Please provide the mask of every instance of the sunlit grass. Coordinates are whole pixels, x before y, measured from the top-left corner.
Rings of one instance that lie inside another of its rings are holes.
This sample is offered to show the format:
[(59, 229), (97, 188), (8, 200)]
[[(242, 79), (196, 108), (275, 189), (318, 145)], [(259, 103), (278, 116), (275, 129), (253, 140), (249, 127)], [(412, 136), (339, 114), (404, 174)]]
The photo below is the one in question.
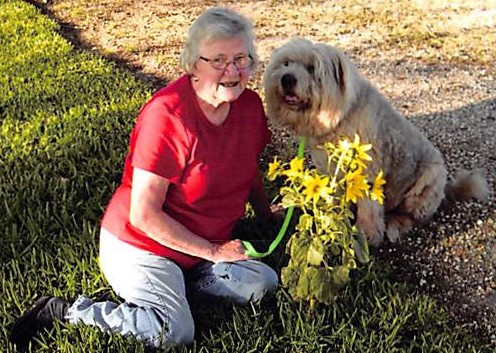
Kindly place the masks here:
[[(151, 94), (150, 88), (131, 74), (96, 55), (75, 48), (57, 34), (58, 25), (43, 16), (32, 6), (22, 1), (0, 0), (0, 228), (1, 233), (0, 262), (0, 346), (4, 352), (15, 351), (7, 342), (8, 331), (13, 322), (41, 294), (58, 295), (70, 301), (82, 292), (95, 299), (109, 289), (98, 267), (98, 225), (105, 206), (120, 178), (129, 133), (138, 110)], [(177, 348), (176, 352), (450, 352), (492, 352), (487, 347), (452, 323), (444, 311), (429, 298), (415, 293), (407, 285), (391, 281), (385, 265), (373, 262), (371, 267), (364, 269), (336, 299), (335, 303), (310, 310), (306, 305), (293, 301), (283, 289), (257, 306), (234, 308), (228, 305), (193, 305), (197, 331), (196, 341), (192, 347)], [(145, 352), (145, 345), (130, 338), (103, 333), (93, 328), (57, 325), (54, 329), (44, 334), (37, 343), (37, 352)], [(278, 271), (284, 264), (283, 249), (279, 249), (276, 255), (268, 260)]]

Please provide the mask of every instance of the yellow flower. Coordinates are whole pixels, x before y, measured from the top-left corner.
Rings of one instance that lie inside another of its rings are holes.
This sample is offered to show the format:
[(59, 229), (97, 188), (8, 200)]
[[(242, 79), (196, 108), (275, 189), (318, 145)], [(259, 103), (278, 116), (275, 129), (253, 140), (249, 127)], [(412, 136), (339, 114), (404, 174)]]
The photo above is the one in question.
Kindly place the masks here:
[(318, 174), (315, 177), (308, 175), (303, 182), (304, 189), (303, 194), (306, 195), (305, 202), (308, 202), (311, 198), (315, 202), (321, 197), (326, 197), (329, 193), (330, 189), (326, 186), (329, 182), (329, 177), (324, 177), (322, 180)]
[(355, 134), (355, 138), (351, 146), (355, 151), (356, 153), (356, 158), (362, 161), (371, 161), (372, 159), (366, 152), (372, 148), (372, 144), (360, 144), (360, 138), (358, 134)]
[(346, 152), (352, 148), (352, 146), (349, 140), (345, 139), (343, 139), (339, 141), (339, 147), (338, 147), (342, 152)]
[(373, 183), (373, 185), (370, 193), (370, 197), (371, 199), (376, 201), (380, 204), (382, 205), (384, 201), (384, 197), (383, 186), (386, 182), (384, 178), (383, 177), (383, 173), (381, 170), (377, 175)]
[(366, 179), (366, 176), (362, 174), (361, 168), (356, 170), (345, 175), (346, 185), (346, 202), (352, 201), (352, 202), (356, 203), (358, 198), (362, 198), (369, 189), (369, 186)]
[(281, 165), (280, 161), (276, 158), (278, 157), (276, 155), (273, 162), (269, 163), (269, 169), (267, 173), (268, 180), (273, 182), (280, 173), (279, 169)]
[(282, 173), (291, 179), (302, 176), (304, 159), (303, 158), (295, 157), (290, 162), (290, 169), (283, 172)]
[[(328, 151), (334, 151), (336, 148), (332, 142), (324, 142), (323, 149), (326, 149)], [(321, 148), (323, 147), (321, 146), (316, 146)]]

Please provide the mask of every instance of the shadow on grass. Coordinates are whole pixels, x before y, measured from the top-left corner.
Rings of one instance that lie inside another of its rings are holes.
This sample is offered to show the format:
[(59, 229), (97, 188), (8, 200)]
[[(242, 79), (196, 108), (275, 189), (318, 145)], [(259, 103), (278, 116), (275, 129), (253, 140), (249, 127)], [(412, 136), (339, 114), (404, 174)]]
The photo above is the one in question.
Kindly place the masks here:
[(117, 54), (106, 54), (94, 49), (93, 44), (85, 42), (82, 38), (81, 31), (77, 29), (76, 24), (65, 21), (58, 17), (56, 15), (49, 7), (51, 1), (46, 1), (46, 4), (33, 0), (24, 0), (37, 8), (45, 15), (56, 22), (60, 26), (58, 33), (76, 47), (96, 54), (114, 63), (119, 67), (127, 70), (131, 72), (139, 79), (144, 82), (152, 88), (152, 90), (157, 90), (175, 78), (165, 78), (165, 83), (163, 78), (153, 74), (144, 72), (141, 66), (134, 64)]

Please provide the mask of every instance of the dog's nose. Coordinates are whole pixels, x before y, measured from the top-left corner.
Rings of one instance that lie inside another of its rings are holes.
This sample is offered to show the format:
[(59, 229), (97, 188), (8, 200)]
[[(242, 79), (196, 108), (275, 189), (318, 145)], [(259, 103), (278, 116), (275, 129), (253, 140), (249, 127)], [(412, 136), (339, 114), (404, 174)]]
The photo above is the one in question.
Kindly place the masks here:
[(281, 79), (282, 88), (290, 90), (296, 86), (297, 80), (295, 76), (291, 74), (287, 73), (283, 75)]

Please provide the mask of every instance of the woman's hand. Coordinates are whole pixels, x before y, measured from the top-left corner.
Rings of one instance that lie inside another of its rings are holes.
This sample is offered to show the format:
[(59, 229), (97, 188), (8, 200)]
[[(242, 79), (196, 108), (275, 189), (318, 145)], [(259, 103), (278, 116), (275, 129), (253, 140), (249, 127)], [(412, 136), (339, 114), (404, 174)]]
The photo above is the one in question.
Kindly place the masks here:
[(270, 206), (271, 215), (270, 219), (271, 219), (277, 222), (284, 220), (286, 212), (286, 209), (280, 204), (274, 204)]
[(245, 250), (240, 240), (234, 240), (219, 244), (215, 244), (191, 232), (188, 228), (171, 217), (166, 213), (162, 209), (170, 182), (166, 179), (152, 173), (135, 167), (133, 174), (133, 185), (131, 193), (130, 221), (132, 226), (147, 234), (152, 239), (174, 250), (193, 256), (205, 259), (214, 262), (246, 260), (248, 256), (244, 254)]
[(222, 262), (231, 262), (245, 260), (249, 259), (249, 256), (245, 254), (245, 249), (242, 243), (239, 239), (235, 239), (221, 244), (216, 244), (213, 246), (211, 258), (209, 260), (215, 263)]

